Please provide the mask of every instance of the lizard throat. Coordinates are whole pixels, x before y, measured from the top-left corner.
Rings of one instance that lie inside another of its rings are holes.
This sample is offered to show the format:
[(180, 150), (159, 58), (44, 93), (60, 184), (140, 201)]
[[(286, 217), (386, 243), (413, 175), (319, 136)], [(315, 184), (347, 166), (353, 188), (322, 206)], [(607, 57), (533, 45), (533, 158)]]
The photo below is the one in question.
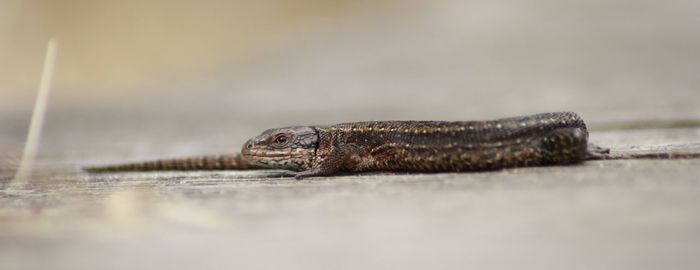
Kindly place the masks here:
[(266, 168), (291, 170), (298, 171), (306, 170), (311, 167), (311, 163), (314, 158), (314, 149), (293, 152), (279, 152), (257, 151), (252, 151), (246, 154), (246, 159), (254, 165)]

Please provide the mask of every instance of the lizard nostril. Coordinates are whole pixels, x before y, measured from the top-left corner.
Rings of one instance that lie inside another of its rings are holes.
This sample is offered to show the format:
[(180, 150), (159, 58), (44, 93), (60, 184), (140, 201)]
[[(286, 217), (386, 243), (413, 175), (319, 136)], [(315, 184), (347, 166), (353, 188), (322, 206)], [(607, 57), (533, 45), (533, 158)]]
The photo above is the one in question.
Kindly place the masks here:
[(253, 146), (253, 144), (252, 143), (248, 143), (246, 146), (247, 149), (251, 149)]

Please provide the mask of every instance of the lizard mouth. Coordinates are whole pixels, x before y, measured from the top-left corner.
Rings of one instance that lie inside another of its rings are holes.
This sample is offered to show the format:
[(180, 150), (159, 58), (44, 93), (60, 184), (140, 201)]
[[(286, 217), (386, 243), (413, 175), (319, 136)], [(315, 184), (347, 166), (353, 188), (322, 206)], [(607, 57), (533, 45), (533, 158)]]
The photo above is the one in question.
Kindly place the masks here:
[(288, 157), (303, 157), (306, 155), (302, 152), (265, 152), (247, 151), (246, 155), (253, 157), (266, 158)]
[(300, 156), (302, 155), (297, 155), (286, 153), (281, 153), (263, 154), (258, 153), (256, 154), (249, 154), (249, 156), (258, 157), (293, 157)]

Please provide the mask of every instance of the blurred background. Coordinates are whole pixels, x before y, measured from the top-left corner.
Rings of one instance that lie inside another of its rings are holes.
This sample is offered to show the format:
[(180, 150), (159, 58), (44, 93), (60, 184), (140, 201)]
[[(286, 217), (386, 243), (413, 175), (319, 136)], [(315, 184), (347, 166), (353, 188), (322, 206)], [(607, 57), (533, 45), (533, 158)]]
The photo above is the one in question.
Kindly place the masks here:
[[(15, 126), (27, 122), (36, 92), (47, 41), (52, 36), (59, 41), (58, 59), (44, 138), (54, 138), (58, 145), (41, 149), (49, 154), (124, 151), (124, 146), (142, 143), (171, 154), (174, 146), (158, 146), (158, 137), (173, 136), (179, 140), (215, 142), (208, 150), (237, 149), (241, 142), (264, 127), (295, 124), (327, 124), (355, 120), (418, 119), (464, 120), (490, 118), (548, 111), (570, 110), (581, 113), (590, 123), (643, 118), (687, 118), (700, 116), (700, 75), (700, 4), (696, 1), (558, 1), (554, 0), (424, 1), (331, 1), (297, 0), (233, 1), (216, 0), (190, 1), (179, 0), (121, 1), (95, 0), (3, 0), (0, 5), (0, 120)], [(25, 128), (2, 128), (5, 138)], [(95, 141), (122, 144), (115, 148)]]
[(312, 107), (321, 111), (372, 109), (395, 111), (410, 108), (436, 111), (415, 114), (436, 116), (459, 107), (466, 117), (495, 106), (505, 114), (532, 110), (523, 99), (548, 106), (533, 108), (539, 111), (550, 109), (600, 110), (613, 108), (617, 112), (637, 115), (639, 111), (698, 112), (688, 104), (698, 85), (698, 4), (693, 1), (538, 1), (324, 1), (302, 0), (228, 1), (218, 0), (192, 1), (152, 1), (4, 0), (1, 9), (0, 34), (2, 106), (24, 108), (31, 104), (37, 83), (47, 39), (55, 36), (61, 45), (52, 102), (58, 106), (91, 104), (116, 106), (126, 104), (162, 102), (206, 107), (222, 105), (203, 102), (208, 97), (225, 104), (230, 113), (245, 113), (263, 106), (271, 112), (303, 111), (296, 108)]

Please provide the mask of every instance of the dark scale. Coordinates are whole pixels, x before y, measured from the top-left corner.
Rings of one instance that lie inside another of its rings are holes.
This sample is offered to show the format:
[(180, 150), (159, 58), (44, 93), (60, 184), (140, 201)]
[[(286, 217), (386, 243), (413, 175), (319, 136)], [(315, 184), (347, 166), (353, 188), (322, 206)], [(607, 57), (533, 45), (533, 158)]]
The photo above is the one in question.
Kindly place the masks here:
[[(466, 171), (489, 170), (511, 167), (578, 163), (586, 159), (588, 152), (587, 142), (588, 134), (584, 123), (576, 113), (548, 113), (489, 121), (446, 122), (442, 121), (394, 121), (360, 122), (312, 127), (316, 133), (317, 142), (309, 144), (315, 146), (313, 158), (302, 158), (303, 166), (298, 166), (298, 177), (329, 175), (339, 171)], [(250, 148), (243, 148), (243, 155), (255, 165), (282, 168), (286, 167), (279, 164), (272, 165), (267, 161), (272, 157), (276, 158), (294, 143), (295, 130), (309, 127), (291, 127), (269, 130), (249, 141)], [(273, 137), (283, 134), (286, 138), (285, 143), (276, 143)]]

